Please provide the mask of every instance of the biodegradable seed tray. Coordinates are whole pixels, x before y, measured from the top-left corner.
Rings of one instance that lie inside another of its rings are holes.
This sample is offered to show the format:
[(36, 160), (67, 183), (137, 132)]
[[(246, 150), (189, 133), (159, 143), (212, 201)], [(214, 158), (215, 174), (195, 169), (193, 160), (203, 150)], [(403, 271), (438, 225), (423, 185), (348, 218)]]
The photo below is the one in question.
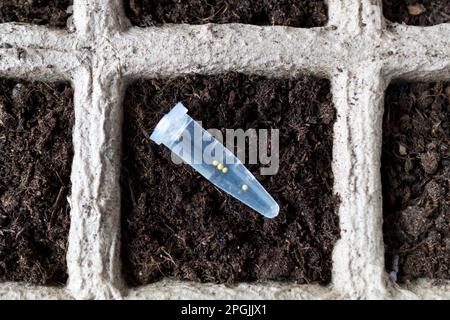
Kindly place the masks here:
[[(173, 25), (144, 28), (132, 27), (124, 13), (122, 1), (75, 0), (73, 7), (73, 25), (68, 31), (27, 24), (8, 23), (0, 24), (0, 76), (50, 81), (71, 80), (74, 90), (75, 124), (73, 131), (74, 160), (72, 166), (71, 218), (67, 262), (68, 283), (65, 288), (43, 287), (11, 282), (0, 284), (0, 298), (195, 298), (260, 298), (293, 299), (350, 298), (450, 298), (450, 282), (421, 279), (404, 286), (395, 285), (389, 281), (384, 264), (384, 255), (380, 165), (384, 92), (390, 81), (440, 81), (450, 79), (450, 23), (425, 28), (390, 23), (383, 18), (380, 0), (328, 0), (329, 21), (326, 26), (308, 29), (277, 26), (259, 26), (239, 24)], [(341, 198), (339, 213), (341, 235), (334, 249), (332, 282), (329, 286), (291, 284), (283, 282), (240, 284), (234, 287), (168, 280), (132, 289), (126, 287), (121, 275), (120, 246), (120, 183), (122, 103), (125, 88), (131, 80), (141, 78), (162, 78), (190, 74), (219, 74), (231, 71), (275, 77), (290, 77), (304, 73), (330, 78), (337, 119), (334, 126), (333, 160), (334, 190)]]

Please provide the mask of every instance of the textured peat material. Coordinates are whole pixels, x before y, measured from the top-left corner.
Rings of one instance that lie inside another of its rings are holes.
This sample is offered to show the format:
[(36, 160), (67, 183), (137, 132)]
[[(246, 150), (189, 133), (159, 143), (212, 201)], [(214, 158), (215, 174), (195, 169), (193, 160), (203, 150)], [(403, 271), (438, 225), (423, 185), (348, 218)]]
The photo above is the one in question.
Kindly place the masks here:
[(450, 279), (450, 118), (449, 102), (450, 98), (450, 83), (403, 83), (390, 86), (387, 90), (384, 121), (382, 167), (384, 209), (384, 238), (386, 246), (386, 267), (388, 271), (398, 271), (398, 281), (403, 282), (423, 277), (442, 279)]
[(186, 23), (193, 24), (216, 23), (240, 23), (260, 25), (283, 25), (297, 27), (312, 27), (323, 26), (327, 21), (327, 6), (323, 0), (212, 0), (193, 0), (189, 1), (167, 0), (124, 0), (125, 12), (133, 24), (142, 27), (158, 25), (169, 23)]
[[(123, 162), (121, 183), (122, 191), (122, 250), (124, 274), (129, 285), (138, 285), (153, 282), (164, 277), (174, 277), (178, 279), (231, 284), (242, 281), (271, 280), (287, 280), (302, 283), (316, 282), (329, 283), (331, 275), (331, 252), (339, 234), (337, 211), (338, 199), (332, 192), (333, 178), (331, 167), (332, 149), (332, 128), (336, 112), (332, 104), (329, 81), (304, 76), (296, 79), (270, 79), (233, 73), (219, 76), (190, 76), (167, 80), (141, 80), (128, 87), (124, 103)], [(148, 136), (158, 121), (177, 101), (184, 101), (194, 119), (201, 120), (204, 127), (222, 129), (276, 128), (280, 130), (280, 165), (278, 174), (271, 176), (260, 176), (259, 165), (248, 165), (250, 169), (282, 207), (279, 216), (272, 220), (264, 218), (236, 200), (214, 187), (187, 165), (173, 165), (168, 149), (150, 141)]]
[(43, 25), (48, 25), (54, 27), (65, 27), (67, 18), (71, 15), (67, 11), (68, 7), (72, 4), (73, 0), (0, 0), (0, 23), (7, 22), (16, 22), (29, 23)]
[(24, 281), (37, 284), (50, 284), (63, 285), (66, 280), (66, 253), (68, 232), (70, 221), (67, 197), (70, 192), (70, 170), (72, 158), (72, 128), (74, 120), (72, 90), (68, 84), (61, 83), (57, 84), (0, 79), (0, 281)]
[(385, 17), (389, 20), (393, 22), (403, 23), (408, 25), (423, 26), (429, 26), (444, 23), (450, 23), (450, 0), (383, 0), (383, 12)]

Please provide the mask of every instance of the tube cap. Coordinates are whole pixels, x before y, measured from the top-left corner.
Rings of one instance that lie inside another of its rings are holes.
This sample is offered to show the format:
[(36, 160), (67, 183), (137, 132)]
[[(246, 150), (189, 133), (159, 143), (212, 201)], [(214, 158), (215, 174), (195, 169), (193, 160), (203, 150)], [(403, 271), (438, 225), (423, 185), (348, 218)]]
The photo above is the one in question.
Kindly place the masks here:
[(179, 102), (159, 121), (151, 135), (149, 138), (159, 145), (162, 143), (167, 145), (176, 140), (190, 122), (190, 118), (185, 116), (188, 111), (186, 107), (180, 102)]

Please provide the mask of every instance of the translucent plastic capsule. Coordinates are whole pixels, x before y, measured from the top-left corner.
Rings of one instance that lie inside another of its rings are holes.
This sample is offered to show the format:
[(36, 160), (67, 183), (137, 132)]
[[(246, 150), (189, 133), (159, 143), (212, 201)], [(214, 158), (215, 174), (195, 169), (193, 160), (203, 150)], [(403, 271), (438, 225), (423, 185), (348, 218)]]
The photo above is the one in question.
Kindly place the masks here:
[(226, 148), (187, 114), (187, 110), (182, 103), (178, 103), (175, 107), (160, 120), (150, 137), (158, 145), (162, 143), (179, 157), (216, 186), (223, 190), (266, 217), (272, 218), (278, 215), (279, 210), (279, 206), (270, 195), (246, 168), (233, 153)]

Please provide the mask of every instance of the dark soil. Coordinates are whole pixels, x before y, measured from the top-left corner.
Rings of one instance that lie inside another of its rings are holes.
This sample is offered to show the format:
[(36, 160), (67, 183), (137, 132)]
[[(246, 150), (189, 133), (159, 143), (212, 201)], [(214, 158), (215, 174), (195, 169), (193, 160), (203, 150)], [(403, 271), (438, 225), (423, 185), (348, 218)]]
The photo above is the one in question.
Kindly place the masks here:
[(444, 23), (450, 23), (450, 0), (383, 0), (383, 12), (385, 17), (392, 22), (404, 23), (404, 24), (420, 26), (429, 26)]
[(189, 1), (171, 0), (126, 0), (124, 3), (126, 13), (133, 24), (142, 27), (158, 25), (169, 23), (185, 23), (194, 24), (217, 23), (239, 23), (261, 25), (282, 25), (296, 27), (312, 27), (323, 26), (327, 21), (327, 7), (324, 0), (193, 0)]
[(74, 121), (72, 91), (68, 84), (52, 84), (0, 79), (0, 268), (0, 281), (23, 281), (39, 284), (64, 284), (66, 280), (66, 257), (67, 241), (70, 218), (67, 197), (70, 192), (70, 172), (72, 157), (72, 142), (71, 129)]
[(450, 94), (450, 83), (404, 83), (390, 86), (387, 91), (384, 124), (382, 167), (384, 209), (384, 227), (386, 250), (386, 267), (388, 271), (396, 271), (395, 260), (399, 262), (398, 280), (402, 282), (422, 277), (442, 279), (450, 279), (450, 110), (449, 106)]
[(67, 18), (72, 14), (66, 12), (67, 8), (72, 4), (73, 0), (0, 0), (0, 23), (7, 22), (19, 22), (53, 26), (54, 27), (65, 27)]
[[(329, 81), (305, 76), (297, 79), (276, 80), (238, 74), (228, 74), (219, 76), (191, 76), (168, 80), (142, 80), (135, 83), (128, 89), (125, 99), (125, 119), (123, 136), (122, 201), (122, 250), (125, 277), (130, 285), (146, 284), (165, 277), (204, 282), (227, 283), (261, 280), (288, 280), (303, 283), (315, 282), (329, 283), (331, 275), (331, 252), (339, 234), (338, 218), (335, 211), (339, 201), (332, 191), (333, 177), (331, 168), (332, 148), (332, 129), (335, 113), (331, 100)], [(258, 164), (247, 166), (281, 206), (280, 215), (273, 220), (265, 218), (213, 186), (187, 165), (176, 165), (172, 163), (168, 149), (149, 140), (149, 134), (159, 120), (178, 101), (184, 101), (194, 119), (202, 120), (204, 128), (243, 128), (275, 128), (280, 129), (280, 168), (276, 176), (260, 176)]]

